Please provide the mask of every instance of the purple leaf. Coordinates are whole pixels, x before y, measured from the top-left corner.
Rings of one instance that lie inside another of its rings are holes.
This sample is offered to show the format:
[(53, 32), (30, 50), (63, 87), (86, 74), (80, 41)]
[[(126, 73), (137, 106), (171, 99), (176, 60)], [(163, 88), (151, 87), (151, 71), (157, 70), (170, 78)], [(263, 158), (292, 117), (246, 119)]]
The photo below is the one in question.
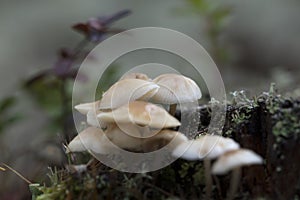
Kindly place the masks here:
[(93, 42), (98, 42), (104, 39), (108, 34), (117, 33), (121, 32), (123, 30), (119, 30), (109, 29), (109, 25), (110, 25), (114, 22), (130, 14), (132, 12), (128, 10), (122, 10), (112, 15), (108, 16), (93, 18), (87, 19), (89, 20), (85, 23), (78, 23), (72, 26), (73, 29), (85, 35), (88, 39), (89, 40)]

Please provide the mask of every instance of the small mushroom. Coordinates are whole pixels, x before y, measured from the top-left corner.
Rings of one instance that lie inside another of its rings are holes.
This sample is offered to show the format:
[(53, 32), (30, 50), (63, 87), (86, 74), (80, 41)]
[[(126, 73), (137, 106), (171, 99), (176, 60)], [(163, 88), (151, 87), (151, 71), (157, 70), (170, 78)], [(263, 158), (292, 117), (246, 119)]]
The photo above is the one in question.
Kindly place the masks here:
[(114, 109), (119, 107), (131, 101), (138, 100), (147, 100), (153, 96), (158, 90), (159, 86), (156, 84), (152, 82), (139, 79), (125, 79), (117, 82), (110, 87), (102, 96), (101, 103), (100, 101), (99, 109), (103, 110), (110, 109)]
[[(98, 149), (94, 147), (98, 144), (99, 148), (103, 146), (105, 149), (109, 149), (101, 142), (109, 140), (117, 146), (123, 149), (136, 152), (143, 152), (153, 150), (155, 150), (171, 140), (178, 133), (167, 130), (163, 131), (159, 130), (163, 128), (176, 127), (181, 123), (162, 108), (154, 104), (141, 101), (133, 101), (114, 110), (105, 112), (101, 111), (90, 110), (87, 115), (87, 120), (88, 124), (94, 126), (76, 136), (69, 145), (70, 151), (80, 151), (89, 150), (98, 153), (107, 153), (103, 149)], [(99, 131), (96, 127), (106, 128), (105, 132), (100, 131), (100, 135), (95, 135), (91, 130)], [(175, 138), (187, 138), (183, 134)], [(90, 148), (86, 148), (86, 146), (91, 146)], [(94, 136), (96, 140), (92, 140)], [(120, 123), (118, 125), (114, 122)], [(104, 133), (106, 137), (103, 136)]]
[(240, 150), (236, 150), (227, 152), (217, 159), (217, 161), (213, 164), (212, 171), (213, 174), (220, 175), (225, 174), (231, 170), (233, 170), (232, 172), (232, 176), (231, 183), (227, 198), (228, 200), (232, 200), (234, 197), (238, 188), (238, 185), (241, 174), (241, 167), (246, 165), (261, 164), (263, 163), (263, 158), (252, 151), (247, 149), (238, 149)]
[(190, 140), (180, 145), (173, 151), (173, 155), (176, 157), (180, 157), (187, 160), (196, 160), (209, 159), (213, 159), (225, 153), (225, 152), (235, 150), (239, 148), (239, 144), (230, 138), (226, 138), (221, 136), (213, 135), (205, 135), (205, 136), (198, 137), (200, 138), (194, 140)]
[(108, 141), (107, 141), (106, 137), (103, 137), (104, 133), (101, 129), (94, 127), (88, 127), (88, 128), (79, 133), (68, 145), (66, 149), (66, 153), (75, 152), (91, 151), (99, 153), (104, 154), (108, 153), (109, 151), (108, 145), (106, 145)]
[(211, 164), (211, 160), (216, 158), (225, 153), (234, 150), (239, 149), (240, 145), (233, 140), (229, 138), (225, 138), (221, 136), (210, 135), (206, 135), (194, 140), (190, 140), (186, 142), (179, 145), (173, 152), (174, 156), (189, 160), (196, 160), (203, 159), (204, 161), (205, 176), (206, 184), (206, 199), (210, 199), (212, 185), (212, 181), (210, 173)]
[(81, 132), (68, 144), (66, 152), (68, 153), (73, 152), (78, 152), (89, 151), (100, 154), (109, 154), (113, 152), (114, 148), (110, 143), (111, 142), (120, 148), (135, 151), (142, 151), (142, 138), (133, 137), (125, 133), (121, 130), (115, 125), (111, 125), (105, 132), (102, 129), (94, 127), (90, 127)]
[(139, 79), (147, 81), (151, 81), (151, 80), (146, 74), (140, 73), (128, 73), (130, 74), (126, 74), (122, 76), (119, 80), (130, 79)]
[(152, 96), (151, 100), (155, 103), (160, 103), (170, 105), (170, 111), (169, 111), (171, 115), (174, 115), (176, 110), (176, 105), (179, 103), (183, 103), (194, 102), (201, 98), (202, 95), (200, 89), (196, 83), (191, 79), (182, 75), (174, 74), (162, 74), (154, 79), (153, 82), (160, 86), (160, 87), (156, 93)]
[(176, 127), (181, 125), (179, 121), (167, 112), (161, 107), (157, 105), (150, 103), (142, 101), (132, 101), (127, 104), (120, 107), (112, 111), (108, 112), (100, 112), (97, 116), (98, 120), (104, 122), (130, 123), (142, 126), (146, 126), (157, 129), (166, 128)]
[(98, 101), (93, 102), (89, 103), (84, 103), (76, 105), (74, 108), (80, 112), (82, 114), (88, 114), (89, 111), (95, 109), (97, 109), (99, 107), (100, 103), (99, 99)]

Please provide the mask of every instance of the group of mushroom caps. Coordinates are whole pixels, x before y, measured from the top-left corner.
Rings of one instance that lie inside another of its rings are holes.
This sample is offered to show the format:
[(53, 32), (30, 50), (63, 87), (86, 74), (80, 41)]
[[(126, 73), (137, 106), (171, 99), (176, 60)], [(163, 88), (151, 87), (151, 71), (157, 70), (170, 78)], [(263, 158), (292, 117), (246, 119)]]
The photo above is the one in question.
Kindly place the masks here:
[[(78, 134), (67, 146), (67, 153), (87, 151), (102, 154), (110, 154), (111, 150), (110, 142), (122, 149), (134, 152), (151, 152), (166, 147), (175, 158), (180, 158), (188, 160), (204, 160), (206, 174), (210, 172), (210, 160), (217, 159), (214, 163), (211, 169), (211, 173), (217, 175), (226, 173), (231, 170), (237, 171), (243, 165), (259, 164), (263, 161), (261, 157), (252, 151), (247, 149), (241, 149), (239, 144), (231, 139), (216, 135), (208, 135), (201, 136), (196, 139), (188, 139), (184, 134), (173, 130), (182, 124), (174, 116), (176, 109), (176, 105), (184, 103), (197, 102), (201, 97), (201, 91), (197, 84), (191, 79), (185, 76), (177, 74), (162, 74), (152, 80), (146, 75), (141, 73), (124, 74), (125, 75), (105, 92), (100, 100), (93, 102), (80, 104), (75, 107), (79, 112), (87, 116), (87, 123), (89, 127)], [(169, 112), (159, 105), (169, 105)]]

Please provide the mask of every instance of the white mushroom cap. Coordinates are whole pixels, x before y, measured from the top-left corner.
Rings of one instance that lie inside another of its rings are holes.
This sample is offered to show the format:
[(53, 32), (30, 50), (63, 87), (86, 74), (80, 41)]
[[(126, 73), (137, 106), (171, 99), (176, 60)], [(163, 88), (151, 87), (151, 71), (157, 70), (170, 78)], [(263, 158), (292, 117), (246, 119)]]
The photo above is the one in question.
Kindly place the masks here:
[(156, 102), (154, 103), (172, 104), (185, 103), (190, 102), (194, 102), (201, 98), (202, 95), (200, 89), (196, 83), (191, 79), (182, 75), (174, 74), (162, 74), (154, 79), (153, 82), (160, 86), (160, 87), (156, 94), (152, 96), (151, 101)]
[(132, 101), (127, 104), (120, 107), (112, 111), (108, 112), (100, 112), (97, 116), (99, 121), (108, 122), (127, 123), (131, 123), (143, 126), (146, 126), (154, 128), (163, 128), (176, 127), (182, 125), (177, 119), (172, 116), (161, 107), (154, 104), (142, 101)]
[(159, 87), (158, 85), (152, 82), (147, 81), (139, 79), (125, 79), (117, 82), (113, 85), (103, 94), (99, 107), (99, 109), (114, 109), (123, 105), (131, 101), (138, 100), (147, 100), (153, 96), (157, 91)]
[(95, 153), (104, 154), (108, 154), (112, 152), (114, 147), (111, 142), (120, 148), (125, 149), (136, 151), (142, 151), (142, 142), (143, 142), (141, 138), (133, 137), (125, 133), (120, 129), (116, 126), (112, 126), (110, 129), (104, 132), (99, 128), (94, 127), (90, 127), (81, 132), (68, 144), (66, 153), (73, 152), (81, 152), (89, 150)]
[(130, 79), (139, 79), (148, 81), (152, 80), (145, 74), (141, 73), (128, 73), (130, 74), (126, 74), (122, 76), (119, 80)]
[(125, 133), (116, 126), (113, 126), (108, 130), (103, 133), (102, 129), (94, 127), (90, 127), (81, 132), (68, 144), (66, 152), (76, 152), (91, 151), (95, 153), (103, 154), (107, 154), (112, 153), (115, 147), (111, 144), (112, 143), (120, 148), (125, 149), (137, 151), (142, 151), (142, 139), (130, 136)]
[(260, 164), (264, 163), (262, 157), (250, 150), (246, 149), (241, 149), (237, 150), (228, 152), (223, 155), (213, 164), (212, 169), (212, 173), (215, 174), (220, 175), (224, 174), (237, 167), (245, 166), (246, 165)]
[(103, 137), (104, 133), (101, 129), (94, 127), (89, 127), (81, 132), (68, 144), (66, 152), (68, 153), (71, 152), (81, 152), (85, 151), (90, 150), (97, 153), (105, 154), (109, 152), (109, 149), (107, 145), (106, 145), (108, 141), (106, 137)]
[(96, 102), (87, 103), (83, 103), (75, 106), (74, 108), (79, 111), (79, 112), (83, 114), (87, 114), (90, 110), (97, 109), (99, 107), (100, 103), (100, 101), (94, 101)]
[(179, 145), (173, 152), (173, 156), (178, 157), (180, 157), (187, 160), (192, 160), (209, 159), (213, 159), (225, 153), (226, 152), (234, 150), (239, 149), (239, 144), (237, 143), (233, 140), (229, 138), (225, 138), (221, 136), (210, 135), (206, 135), (194, 140), (190, 140)]

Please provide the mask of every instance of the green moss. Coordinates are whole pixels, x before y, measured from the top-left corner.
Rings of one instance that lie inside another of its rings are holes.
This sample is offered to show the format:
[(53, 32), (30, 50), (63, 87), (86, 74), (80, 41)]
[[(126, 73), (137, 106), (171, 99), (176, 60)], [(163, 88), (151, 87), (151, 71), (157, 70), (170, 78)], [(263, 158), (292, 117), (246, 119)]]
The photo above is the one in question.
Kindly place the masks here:
[(233, 122), (238, 125), (239, 124), (243, 123), (250, 119), (251, 117), (251, 111), (249, 111), (245, 112), (247, 113), (241, 112), (239, 110), (235, 110), (237, 111), (234, 111), (234, 114), (233, 112), (231, 116), (232, 118), (232, 122)]
[(293, 137), (296, 139), (299, 137), (300, 131), (300, 102), (297, 101), (289, 97), (284, 97), (278, 94), (274, 84), (272, 84), (268, 93), (264, 93), (261, 97), (265, 100), (267, 110), (270, 114), (273, 120), (273, 125), (272, 132), (276, 137), (276, 141), (279, 142), (286, 138)]
[(36, 189), (40, 192), (34, 196), (36, 196), (35, 200), (56, 199), (65, 199), (69, 198), (74, 199), (91, 199), (89, 198), (105, 199), (109, 198), (116, 199), (141, 199), (145, 194), (148, 199), (161, 199), (180, 198), (180, 192), (178, 188), (182, 189), (186, 192), (185, 196), (193, 196), (198, 198), (202, 195), (202, 191), (204, 187), (204, 179), (203, 168), (201, 162), (191, 162), (179, 160), (169, 166), (157, 171), (143, 174), (132, 174), (119, 172), (102, 165), (99, 167), (91, 169), (81, 173), (71, 172), (66, 169), (59, 171), (55, 170), (51, 171), (49, 176), (51, 181), (50, 186), (37, 186)]

